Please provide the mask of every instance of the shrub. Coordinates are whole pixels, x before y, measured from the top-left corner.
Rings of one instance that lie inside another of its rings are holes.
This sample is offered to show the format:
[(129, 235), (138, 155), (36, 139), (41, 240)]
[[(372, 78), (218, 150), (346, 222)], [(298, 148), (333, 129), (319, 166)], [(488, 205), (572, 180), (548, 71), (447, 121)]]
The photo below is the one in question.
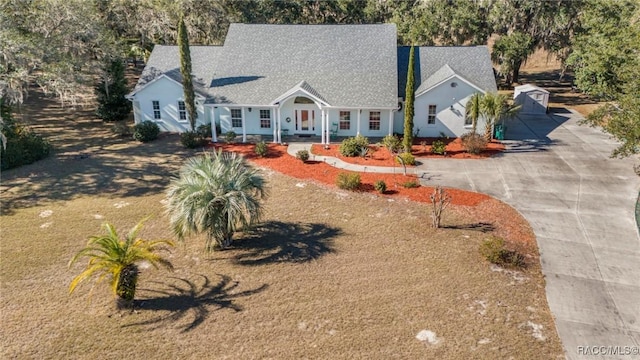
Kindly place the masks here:
[(401, 164), (408, 165), (415, 165), (415, 157), (410, 153), (406, 153), (406, 152), (398, 155), (398, 157), (396, 159), (397, 162)]
[(48, 141), (30, 130), (22, 127), (17, 127), (13, 133), (7, 133), (6, 148), (0, 147), (0, 166), (2, 170), (13, 168), (32, 163), (48, 156), (52, 148)]
[(363, 153), (363, 149), (368, 149), (369, 143), (368, 139), (361, 135), (356, 136), (348, 138), (343, 140), (339, 148), (340, 153), (344, 156), (348, 157), (352, 157), (359, 156)]
[(338, 174), (336, 182), (337, 186), (341, 189), (350, 190), (354, 190), (358, 188), (361, 184), (361, 179), (359, 173), (347, 173), (343, 172)]
[(202, 125), (198, 126), (197, 131), (198, 134), (203, 138), (210, 138), (212, 135), (212, 129), (211, 124), (204, 124), (206, 125)]
[(474, 154), (479, 154), (486, 149), (487, 144), (487, 140), (481, 135), (476, 133), (471, 132), (465, 134), (461, 137), (462, 145), (469, 153)]
[(309, 156), (309, 152), (310, 151), (302, 149), (304, 150), (299, 150), (296, 154), (296, 158), (299, 159), (303, 162), (304, 162), (308, 161), (310, 154)]
[(409, 180), (401, 184), (405, 188), (416, 188), (420, 186), (420, 185), (417, 181), (413, 180)]
[(256, 143), (255, 148), (255, 153), (260, 157), (264, 157), (267, 155), (268, 151), (268, 147), (265, 141), (260, 141)]
[(490, 262), (497, 265), (516, 267), (524, 267), (525, 265), (524, 256), (514, 251), (505, 249), (504, 239), (496, 236), (491, 236), (482, 243), (479, 250), (482, 256)]
[(191, 149), (205, 146), (208, 142), (206, 138), (199, 132), (188, 131), (180, 134), (180, 140), (183, 146)]
[(384, 193), (386, 191), (387, 187), (386, 183), (382, 180), (377, 180), (374, 184), (374, 189), (380, 193)]
[(120, 137), (127, 137), (132, 135), (131, 129), (129, 125), (127, 125), (126, 121), (116, 121), (111, 128), (111, 132), (116, 135)]
[(400, 139), (397, 136), (393, 135), (386, 135), (382, 140), (382, 144), (385, 148), (391, 152), (398, 152), (402, 147), (402, 143)]
[(229, 143), (233, 143), (237, 135), (236, 134), (234, 131), (228, 131), (225, 135), (225, 142)]
[(150, 121), (144, 121), (134, 126), (133, 134), (133, 138), (138, 141), (143, 142), (148, 142), (157, 139), (160, 132), (158, 125), (154, 122)]
[(445, 143), (444, 142), (440, 140), (437, 140), (432, 143), (431, 153), (441, 155), (445, 153), (446, 147)]

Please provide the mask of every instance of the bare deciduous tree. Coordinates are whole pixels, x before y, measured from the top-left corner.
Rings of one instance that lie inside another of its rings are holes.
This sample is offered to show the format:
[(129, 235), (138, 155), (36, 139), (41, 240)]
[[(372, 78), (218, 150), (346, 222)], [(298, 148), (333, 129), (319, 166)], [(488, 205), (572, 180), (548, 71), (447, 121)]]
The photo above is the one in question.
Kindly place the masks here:
[(439, 228), (440, 226), (442, 215), (444, 211), (448, 206), (451, 202), (451, 196), (440, 186), (436, 186), (433, 193), (430, 196), (432, 207), (432, 226), (435, 228)]

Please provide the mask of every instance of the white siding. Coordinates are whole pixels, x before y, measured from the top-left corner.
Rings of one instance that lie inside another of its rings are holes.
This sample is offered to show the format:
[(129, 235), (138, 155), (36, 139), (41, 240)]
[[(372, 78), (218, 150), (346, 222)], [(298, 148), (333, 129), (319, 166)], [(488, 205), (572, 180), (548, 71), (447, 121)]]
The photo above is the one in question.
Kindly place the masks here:
[[(471, 126), (465, 126), (464, 122), (465, 106), (470, 96), (475, 93), (480, 91), (459, 79), (455, 78), (441, 84), (416, 98), (414, 105), (415, 110), (414, 121), (414, 133), (419, 129), (418, 137), (438, 137), (442, 135), (454, 137), (458, 137), (471, 130)], [(436, 119), (435, 124), (427, 124), (429, 105), (436, 105)], [(480, 119), (477, 126), (479, 132), (483, 131), (484, 127), (484, 121)], [(454, 87), (450, 86), (454, 82), (458, 85)], [(401, 128), (397, 123), (395, 129)], [(403, 123), (404, 119), (397, 121)]]
[[(247, 135), (273, 135), (273, 131), (276, 124), (275, 112), (273, 108), (265, 107), (256, 107), (253, 106), (249, 107), (244, 107), (245, 125)], [(218, 106), (215, 110), (216, 120), (215, 118), (216, 123), (220, 124), (222, 135), (229, 131), (233, 131), (238, 135), (242, 135), (242, 127), (232, 127), (231, 109), (242, 109), (242, 107), (222, 107)], [(271, 118), (271, 127), (267, 128), (261, 128), (260, 117), (260, 110), (269, 110)], [(252, 111), (248, 111), (250, 107)]]
[[(184, 101), (184, 96), (182, 86), (166, 78), (161, 78), (138, 92), (135, 96), (134, 102), (138, 102), (139, 108), (134, 112), (135, 122), (139, 123), (147, 120), (156, 122), (162, 131), (171, 132), (182, 132), (190, 130), (190, 124), (188, 120), (180, 120), (178, 112), (178, 101)], [(210, 116), (208, 112), (204, 112), (202, 104), (196, 106), (198, 115), (196, 126), (210, 123)], [(159, 101), (161, 116), (161, 120), (154, 119), (152, 101)]]

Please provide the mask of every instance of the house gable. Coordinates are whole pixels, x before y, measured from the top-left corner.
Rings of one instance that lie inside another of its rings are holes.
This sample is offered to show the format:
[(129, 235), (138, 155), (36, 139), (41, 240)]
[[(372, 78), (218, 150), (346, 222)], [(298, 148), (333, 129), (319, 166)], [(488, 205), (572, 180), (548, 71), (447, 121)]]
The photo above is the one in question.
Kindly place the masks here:
[[(161, 91), (155, 83), (160, 83), (161, 87), (170, 86), (165, 82), (169, 82), (173, 84), (173, 86), (178, 86), (182, 91), (183, 87), (181, 82), (175, 79), (164, 73), (137, 88), (126, 96), (127, 98), (132, 99), (136, 98), (136, 94), (146, 91), (147, 88), (153, 88), (153, 90), (148, 90), (152, 92), (157, 91)], [(206, 97), (202, 94), (198, 92), (195, 93), (196, 98), (204, 101)]]
[(437, 88), (443, 84), (448, 83), (451, 87), (455, 87), (462, 82), (466, 84), (478, 92), (485, 93), (487, 92), (480, 88), (475, 84), (456, 73), (453, 73), (444, 78), (438, 78), (437, 82), (433, 81), (425, 82), (430, 86), (421, 86), (416, 92), (416, 97), (424, 95)]
[[(468, 46), (446, 47), (435, 46), (433, 47), (415, 47), (414, 62), (415, 86), (416, 94), (426, 91), (449, 78), (455, 74), (462, 80), (474, 86), (483, 92), (496, 92), (497, 88), (489, 51), (486, 46)], [(398, 81), (399, 97), (405, 98), (405, 89), (410, 47), (398, 47)]]
[(300, 95), (305, 96), (311, 99), (319, 105), (326, 106), (330, 105), (318, 92), (305, 81), (303, 81), (298, 84), (271, 102), (271, 106), (282, 102), (295, 95), (299, 96)]

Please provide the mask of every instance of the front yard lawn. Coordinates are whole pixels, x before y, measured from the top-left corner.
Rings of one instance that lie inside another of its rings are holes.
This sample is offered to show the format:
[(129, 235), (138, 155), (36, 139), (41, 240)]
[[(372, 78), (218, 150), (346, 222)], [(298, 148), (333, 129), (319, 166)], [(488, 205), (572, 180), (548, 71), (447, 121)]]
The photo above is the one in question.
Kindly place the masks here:
[[(258, 231), (242, 234), (230, 250), (203, 254), (203, 238), (189, 238), (169, 255), (176, 271), (142, 269), (134, 312), (116, 312), (107, 287), (79, 287), (71, 297), (68, 293), (68, 284), (82, 266), (67, 267), (67, 262), (107, 220), (123, 232), (150, 214), (142, 235), (148, 239), (172, 238), (163, 207), (166, 184), (185, 159), (199, 152), (182, 150), (177, 136), (166, 136), (145, 145), (113, 137), (99, 122), (90, 121), (89, 112), (62, 113), (31, 98), (30, 110), (40, 116), (38, 127), (56, 145), (57, 153), (43, 161), (4, 173), (0, 196), (2, 203), (2, 257), (0, 275), (2, 358), (426, 358), (449, 359), (472, 358), (558, 358), (563, 353), (548, 306), (533, 234), (524, 219), (508, 206), (491, 199), (453, 206), (443, 219), (444, 230), (429, 228), (429, 206), (398, 195), (381, 197), (367, 192), (347, 192), (323, 183), (320, 174), (335, 181), (328, 164), (303, 164), (292, 158), (257, 160), (269, 182), (270, 197), (265, 203), (265, 219)], [(527, 250), (529, 266), (523, 271), (506, 270), (489, 265), (478, 252), (479, 244), (492, 233), (519, 242)], [(300, 163), (300, 174), (282, 175), (287, 164)]]

